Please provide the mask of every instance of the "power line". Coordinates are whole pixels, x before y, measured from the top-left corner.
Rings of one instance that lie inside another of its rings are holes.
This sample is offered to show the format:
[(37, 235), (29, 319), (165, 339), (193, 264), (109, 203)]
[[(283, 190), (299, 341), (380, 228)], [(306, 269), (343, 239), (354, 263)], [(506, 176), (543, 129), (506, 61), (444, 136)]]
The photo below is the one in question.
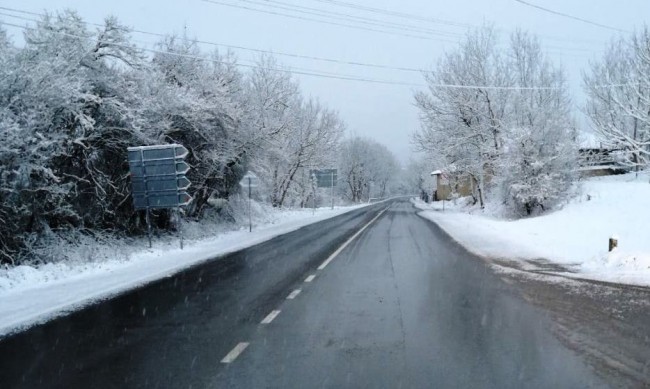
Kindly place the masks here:
[[(249, 65), (238, 63), (234, 63), (198, 56), (148, 48), (136, 48), (139, 50), (152, 53), (199, 60), (224, 65), (230, 65), (252, 69), (263, 69), (265, 68), (286, 73), (332, 79), (389, 85), (437, 88), (465, 89), (506, 90), (554, 90), (563, 89), (560, 87), (534, 87), (476, 85), (448, 84), (437, 84), (433, 83), (419, 84), (396, 81), (375, 79), (335, 73), (328, 73), (316, 71), (293, 70), (289, 67), (285, 69), (281, 68), (273, 68), (256, 65)], [(4, 25), (26, 30), (37, 30), (31, 27), (0, 21), (0, 25)], [(102, 43), (116, 47), (133, 49), (133, 47), (104, 40), (97, 40), (98, 43)], [(88, 36), (82, 36), (61, 31), (51, 30), (54, 33), (75, 38), (88, 39)], [(613, 84), (609, 85), (597, 85), (596, 87), (602, 88), (623, 86), (626, 84)]]
[(553, 10), (534, 4), (528, 2), (523, 0), (514, 0), (517, 2), (527, 6), (541, 10), (545, 12), (560, 16), (578, 21), (595, 26), (603, 28), (620, 32), (629, 33), (629, 31), (595, 22), (579, 17)]
[[(310, 71), (294, 70), (290, 66), (286, 69), (265, 67), (256, 65), (249, 65), (238, 63), (232, 63), (205, 57), (154, 49), (144, 48), (140, 47), (139, 50), (156, 54), (166, 55), (184, 58), (193, 59), (225, 65), (232, 65), (252, 69), (264, 69), (264, 68), (286, 73), (334, 79), (381, 84), (420, 87), (425, 85), (419, 84), (395, 81), (366, 78), (336, 73), (329, 73), (317, 71)], [(103, 43), (115, 47), (132, 49), (133, 47), (104, 40), (95, 40), (99, 43)], [(31, 27), (0, 21), (0, 25), (5, 25), (26, 30), (36, 30)], [(75, 38), (88, 39), (89, 37), (59, 31), (51, 30), (53, 32), (61, 35)]]
[(383, 27), (391, 28), (401, 30), (436, 35), (459, 37), (461, 34), (429, 29), (405, 24), (386, 21), (365, 17), (359, 16), (317, 8), (307, 7), (285, 2), (273, 0), (252, 1), (250, 0), (239, 0), (239, 1), (267, 7), (278, 8), (295, 12), (324, 17)]
[[(366, 11), (379, 14), (398, 17), (417, 21), (428, 22), (436, 24), (442, 24), (455, 27), (461, 27), (466, 29), (479, 28), (480, 25), (458, 22), (436, 18), (425, 17), (418, 15), (383, 9), (366, 6), (348, 2), (333, 0), (311, 0), (316, 2), (336, 5), (337, 6)], [(569, 40), (565, 38), (558, 37), (542, 34), (537, 34), (537, 35), (546, 39), (568, 43), (593, 44), (603, 44), (600, 42), (589, 40)]]
[[(556, 87), (516, 87), (494, 86), (476, 86), (464, 85), (442, 84), (418, 84), (365, 78), (345, 75), (338, 75), (322, 74), (311, 72), (295, 71), (278, 68), (269, 68), (269, 69), (292, 74), (311, 76), (333, 79), (392, 85), (396, 85), (418, 87), (433, 87), (463, 89), (486, 89), (509, 90), (545, 90), (560, 89)], [(233, 65), (248, 68), (254, 68), (259, 69), (265, 67), (235, 63), (231, 63), (214, 59), (191, 55), (160, 50), (144, 48), (139, 48), (139, 50), (159, 54), (199, 60), (212, 63)], [(84, 39), (88, 39), (88, 37), (59, 31), (52, 30), (52, 32), (65, 36)], [(97, 40), (97, 42), (117, 47), (132, 49), (132, 47), (103, 40)], [(27, 30), (36, 30), (33, 28), (0, 21), (0, 24)]]
[[(400, 66), (394, 66), (368, 63), (315, 56), (311, 56), (299, 54), (276, 51), (265, 50), (235, 45), (214, 42), (202, 40), (192, 39), (194, 42), (215, 47), (221, 47), (229, 49), (246, 51), (261, 54), (266, 54), (282, 56), (290, 58), (304, 59), (315, 61), (371, 68), (402, 71), (405, 72), (415, 72), (420, 73), (427, 70), (421, 68), (417, 68)], [(33, 16), (44, 17), (44, 14), (18, 9), (0, 6), (0, 9), (9, 11)], [(129, 32), (164, 38), (169, 35), (130, 28), (129, 28)], [(590, 52), (586, 49), (566, 48), (556, 46), (544, 45), (545, 47), (555, 49), (567, 51)], [(102, 24), (93, 23), (82, 21), (84, 24), (102, 27)], [(583, 57), (583, 55), (569, 54), (555, 52), (555, 54), (560, 54), (578, 56)], [(4, 14), (7, 16), (17, 18), (15, 15)], [(30, 21), (37, 22), (36, 20), (24, 19)], [(544, 51), (552, 53), (549, 49)]]
[[(478, 25), (449, 21), (433, 18), (424, 18), (416, 15), (412, 15), (393, 11), (385, 10), (333, 0), (312, 0), (323, 3), (328, 3), (343, 6), (347, 4), (354, 9), (375, 11), (389, 15), (395, 15), (401, 17), (413, 18), (416, 20), (429, 21), (434, 23), (438, 23), (458, 26), (468, 28), (475, 28), (479, 27)], [(603, 43), (601, 42), (590, 40), (581, 40), (569, 39), (543, 34), (535, 34), (541, 37), (550, 40), (572, 44), (589, 44), (600, 45)], [(14, 9), (6, 7), (0, 7), (2, 9), (38, 16), (43, 16), (43, 14), (21, 10)], [(249, 49), (225, 44), (217, 44), (226, 47), (244, 50), (248, 50)], [(131, 30), (134, 32), (153, 35), (158, 35), (165, 36), (162, 34), (153, 34), (136, 30)], [(566, 50), (581, 50), (569, 47), (563, 48), (558, 47), (559, 49)], [(273, 52), (278, 55), (296, 56), (292, 54)], [(210, 42), (200, 42), (198, 43), (213, 44)], [(101, 26), (97, 24), (87, 23), (92, 25)], [(258, 51), (264, 52), (262, 49)]]
[[(192, 39), (193, 42), (212, 46), (245, 51), (261, 54), (277, 55), (291, 58), (304, 59), (328, 63), (332, 63), (387, 70), (393, 70), (412, 73), (420, 73), (427, 72), (427, 69), (407, 67), (392, 66), (336, 59), (295, 54), (257, 49), (242, 46), (230, 45), (195, 39)], [(169, 37), (164, 34), (129, 28), (124, 28), (125, 31), (163, 38)], [(44, 14), (18, 9), (0, 6), (0, 10), (6, 10), (32, 16), (44, 17)], [(33, 22), (39, 22), (36, 20), (17, 16), (0, 12), (0, 15), (11, 17)], [(314, 70), (305, 68), (291, 66), (292, 69), (302, 71), (311, 72)], [(102, 24), (81, 21), (82, 23), (98, 27), (103, 27)], [(332, 73), (321, 71), (316, 72), (328, 75), (333, 75), (336, 73)], [(144, 42), (140, 41), (142, 43), (147, 44), (150, 42)]]
[[(303, 59), (332, 63), (390, 70), (394, 70), (406, 72), (423, 73), (426, 69), (418, 68), (386, 65), (344, 60), (339, 59), (305, 55), (276, 51), (258, 49), (241, 46), (213, 42), (196, 39), (190, 39), (194, 42), (207, 45), (251, 52), (261, 54), (266, 54), (283, 56), (292, 58)], [(169, 37), (169, 34), (164, 34), (129, 28), (123, 30), (130, 32), (163, 38)], [(43, 14), (4, 7), (0, 6), (0, 9), (41, 17), (46, 16)], [(0, 15), (6, 16), (32, 22), (38, 22), (38, 20), (26, 18), (0, 12)], [(103, 27), (102, 24), (88, 22), (82, 21), (86, 24), (98, 27)]]
[(401, 18), (425, 22), (429, 22), (439, 24), (443, 24), (451, 26), (467, 28), (472, 28), (477, 26), (469, 24), (445, 20), (442, 19), (425, 17), (417, 15), (394, 11), (371, 7), (348, 2), (333, 0), (313, 0), (317, 2), (331, 4), (352, 9), (361, 10), (383, 15), (400, 17)]
[(419, 39), (426, 40), (431, 40), (452, 43), (458, 43), (455, 41), (446, 40), (440, 39), (434, 39), (430, 37), (396, 32), (389, 31), (342, 23), (295, 15), (269, 10), (265, 10), (241, 5), (226, 3), (220, 1), (210, 0), (199, 0), (204, 2), (234, 8), (242, 9), (259, 13), (262, 13), (300, 20), (313, 22), (337, 26), (368, 31), (392, 35), (396, 35)]
[[(320, 23), (338, 25), (342, 25), (347, 27), (373, 31), (390, 34), (405, 35), (398, 33), (394, 33), (387, 31), (381, 31), (373, 29), (368, 29), (364, 27), (358, 26), (343, 25), (343, 24), (332, 22), (286, 14), (273, 11), (268, 11), (237, 5), (225, 3), (214, 0), (199, 0), (204, 2), (231, 7), (244, 9), (264, 13), (283, 16), (296, 19), (310, 21), (314, 21)], [(432, 39), (427, 37), (408, 35), (406, 36), (422, 39), (434, 40), (447, 43), (460, 43), (457, 41), (453, 41), (441, 39)], [(588, 51), (587, 49), (567, 48), (556, 47), (566, 51), (577, 51), (584, 52)], [(250, 0), (238, 0), (251, 3), (253, 2)], [(560, 40), (557, 38), (551, 38), (549, 39)]]
[[(432, 84), (434, 83), (420, 84), (373, 79), (344, 75), (335, 75), (335, 73), (325, 74), (310, 72), (296, 71), (278, 68), (267, 68), (269, 69), (286, 73), (350, 81), (354, 81), (392, 85), (419, 87), (430, 87), (460, 89), (478, 89), (501, 90), (553, 90), (562, 89), (559, 87), (528, 87), (506, 86), (482, 86), (451, 84)], [(249, 65), (237, 63), (232, 63), (204, 57), (153, 49), (143, 48), (138, 48), (138, 50), (159, 54), (199, 60), (213, 63), (231, 65), (248, 68), (261, 69), (266, 68), (258, 65)], [(97, 40), (98, 43), (102, 43), (116, 47), (132, 49), (131, 46), (125, 45), (103, 40)], [(51, 30), (53, 32), (65, 36), (84, 39), (88, 39), (89, 37), (59, 31)], [(27, 30), (36, 30), (33, 28), (0, 21), (0, 24)]]
[[(342, 7), (390, 16), (394, 16), (417, 21), (428, 22), (436, 24), (441, 24), (468, 29), (481, 27), (480, 25), (458, 22), (436, 18), (425, 17), (418, 15), (383, 9), (366, 6), (348, 2), (333, 0), (311, 0), (320, 3), (331, 4)], [(538, 34), (541, 37), (551, 40), (560, 41), (570, 43), (578, 43), (601, 44), (601, 42), (583, 40), (579, 41), (569, 40), (563, 38), (546, 35)]]

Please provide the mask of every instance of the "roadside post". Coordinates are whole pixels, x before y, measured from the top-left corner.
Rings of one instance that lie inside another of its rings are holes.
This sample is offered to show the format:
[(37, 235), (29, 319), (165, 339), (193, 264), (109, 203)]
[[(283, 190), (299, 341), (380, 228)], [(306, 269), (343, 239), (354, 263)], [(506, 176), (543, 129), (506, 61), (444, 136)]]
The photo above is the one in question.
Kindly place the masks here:
[[(449, 186), (449, 179), (448, 175), (443, 172), (440, 177), (440, 180), (441, 186), (445, 186), (443, 185)], [(445, 210), (445, 199), (443, 196), (443, 213)]]
[(252, 188), (259, 186), (259, 179), (252, 171), (248, 171), (239, 183), (239, 185), (248, 190), (248, 205), (249, 227), (249, 232), (252, 232), (252, 208), (251, 210)]
[(312, 179), (311, 184), (312, 182), (312, 213), (315, 214), (316, 206), (316, 194), (317, 182), (317, 178), (316, 174), (311, 172), (310, 170), (310, 175)]
[(618, 241), (619, 239), (617, 235), (613, 235), (609, 238), (608, 245), (608, 251), (611, 252), (618, 247)]
[(190, 152), (183, 146), (178, 144), (131, 147), (127, 149), (131, 181), (133, 202), (135, 210), (145, 210), (149, 247), (152, 248), (152, 232), (150, 210), (155, 209), (172, 209), (176, 210), (180, 239), (180, 248), (183, 249), (183, 240), (181, 216), (181, 207), (187, 206), (193, 199), (187, 192), (191, 184), (186, 175), (191, 168), (184, 160)]
[(334, 199), (333, 195), (334, 183), (334, 172), (333, 168), (330, 172), (331, 180), (330, 192), (331, 202), (331, 208), (333, 211), (334, 207)]

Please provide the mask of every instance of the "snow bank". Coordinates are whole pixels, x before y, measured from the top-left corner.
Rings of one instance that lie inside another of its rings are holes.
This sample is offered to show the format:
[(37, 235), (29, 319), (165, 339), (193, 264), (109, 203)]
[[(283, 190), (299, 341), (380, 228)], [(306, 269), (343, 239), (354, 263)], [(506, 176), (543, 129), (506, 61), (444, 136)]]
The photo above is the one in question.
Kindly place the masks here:
[[(634, 174), (589, 179), (584, 182), (581, 196), (560, 210), (543, 216), (513, 221), (498, 220), (484, 215), (463, 213), (456, 206), (447, 212), (439, 212), (440, 204), (435, 204), (435, 209), (430, 205), (416, 201), (416, 206), (423, 210), (420, 215), (435, 222), (461, 244), (474, 253), (483, 257), (522, 260), (534, 260), (543, 259), (558, 263), (575, 272), (575, 276), (613, 282), (650, 286), (650, 187), (647, 174), (635, 179)], [(615, 234), (619, 239), (619, 248), (608, 253), (608, 239)]]
[[(154, 249), (144, 249), (105, 261), (64, 262), (39, 266), (17, 266), (0, 270), (0, 336), (79, 308), (93, 302), (174, 274), (181, 270), (219, 256), (261, 243), (277, 236), (291, 232), (310, 224), (340, 215), (366, 205), (358, 205), (350, 207), (290, 210), (275, 212), (271, 220), (249, 232), (248, 227), (193, 242), (186, 242), (185, 249), (180, 251), (178, 239), (154, 242)], [(141, 240), (141, 247), (146, 247), (146, 240)]]

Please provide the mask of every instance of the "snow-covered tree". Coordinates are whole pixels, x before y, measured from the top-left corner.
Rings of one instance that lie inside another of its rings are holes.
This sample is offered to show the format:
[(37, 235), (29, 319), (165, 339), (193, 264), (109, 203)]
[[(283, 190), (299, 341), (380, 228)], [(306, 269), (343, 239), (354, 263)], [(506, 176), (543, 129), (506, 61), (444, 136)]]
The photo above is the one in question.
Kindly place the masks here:
[(542, 211), (568, 196), (576, 179), (577, 151), (575, 127), (570, 112), (571, 104), (562, 69), (553, 66), (543, 54), (538, 40), (530, 34), (518, 31), (511, 36), (511, 63), (512, 73), (517, 85), (522, 88), (536, 88), (513, 90), (511, 118), (503, 151), (499, 159), (496, 177), (496, 181), (500, 184), (504, 203), (517, 214), (530, 215), (539, 207)]
[(282, 207), (288, 199), (294, 200), (303, 206), (313, 193), (310, 182), (305, 174), (309, 168), (318, 168), (331, 167), (336, 159), (337, 144), (344, 130), (344, 126), (337, 113), (321, 105), (318, 101), (313, 99), (305, 100), (300, 93), (298, 84), (287, 71), (281, 69), (273, 58), (266, 56), (259, 61), (258, 67), (250, 73), (250, 91), (251, 123), (260, 140), (259, 149), (253, 163), (270, 184), (270, 201), (273, 206)]
[[(142, 231), (141, 215), (133, 209), (126, 149), (130, 146), (171, 143), (180, 143), (190, 150), (189, 156), (192, 203), (186, 209), (188, 216), (201, 219), (211, 197), (228, 198), (246, 169), (260, 167), (276, 172), (272, 200), (279, 207), (289, 201), (304, 202), (311, 192), (302, 177), (308, 166), (333, 165), (337, 155), (337, 144), (344, 127), (338, 115), (313, 99), (304, 99), (296, 82), (269, 57), (247, 73), (240, 71), (233, 54), (203, 53), (196, 42), (186, 36), (170, 36), (160, 41), (153, 55), (147, 56), (132, 43), (128, 29), (110, 16), (100, 28), (91, 28), (74, 12), (66, 11), (53, 15), (45, 15), (37, 24), (25, 28), (25, 46), (18, 48), (9, 41), (4, 30), (0, 29), (0, 161), (0, 262), (12, 262), (38, 245), (46, 246), (45, 237), (64, 239), (69, 228), (91, 234), (100, 231), (126, 233)], [(156, 210), (153, 219), (158, 228), (169, 228), (170, 213)]]
[(148, 136), (154, 143), (178, 143), (183, 145), (191, 152), (187, 160), (192, 168), (188, 177), (192, 183), (191, 192), (194, 199), (187, 209), (188, 215), (199, 218), (208, 205), (208, 201), (212, 196), (227, 197), (243, 174), (248, 154), (251, 134), (243, 124), (245, 118), (243, 77), (235, 67), (235, 59), (231, 56), (223, 56), (215, 52), (205, 59), (196, 43), (186, 36), (170, 36), (159, 43), (159, 52), (153, 58), (152, 70), (146, 79), (147, 87), (146, 104), (142, 108)]
[(397, 179), (399, 171), (399, 164), (393, 153), (385, 146), (368, 138), (354, 137), (342, 142), (340, 147), (339, 168), (339, 179), (346, 183), (340, 189), (351, 201), (356, 202), (373, 197), (386, 197), (390, 183)]
[(650, 33), (647, 27), (629, 38), (618, 38), (612, 42), (600, 61), (592, 62), (590, 72), (584, 76), (584, 84), (588, 99), (585, 110), (596, 132), (600, 134), (605, 146), (615, 150), (620, 150), (621, 162), (637, 170), (646, 168), (650, 162)]
[[(445, 55), (434, 71), (423, 73), (428, 86), (428, 92), (419, 92), (415, 94), (415, 102), (420, 111), (421, 128), (414, 136), (415, 145), (423, 152), (437, 155), (455, 168), (459, 175), (471, 177), (476, 189), (475, 197), (483, 207), (484, 199), (484, 192), (488, 177), (495, 169), (495, 164), (503, 144), (504, 123), (506, 118), (510, 93), (509, 89), (497, 89), (481, 87), (485, 86), (506, 88), (512, 85), (512, 76), (508, 69), (507, 61), (497, 47), (498, 40), (494, 29), (487, 27), (469, 34), (458, 50)], [(452, 85), (456, 87), (442, 87), (442, 85)]]
[(25, 30), (25, 47), (18, 49), (8, 49), (16, 54), (11, 57), (10, 76), (1, 86), (3, 132), (10, 132), (6, 139), (14, 138), (18, 133), (21, 141), (12, 149), (20, 154), (20, 158), (13, 158), (3, 165), (2, 187), (8, 201), (2, 201), (4, 214), (11, 232), (6, 235), (15, 237), (7, 249), (12, 250), (24, 247), (26, 237), (71, 227), (86, 228), (113, 228), (118, 222), (117, 212), (126, 195), (124, 174), (114, 167), (125, 163), (123, 149), (129, 142), (121, 142), (128, 137), (131, 117), (127, 102), (131, 89), (122, 76), (125, 69), (137, 66), (142, 59), (137, 50), (129, 43), (128, 30), (109, 17), (96, 32), (91, 32), (75, 13), (68, 11), (53, 16), (48, 14), (32, 28)]
[(415, 194), (420, 195), (423, 191), (430, 194), (433, 190), (435, 185), (434, 181), (434, 177), (431, 176), (431, 172), (438, 169), (442, 164), (438, 161), (432, 160), (426, 155), (422, 155), (412, 159), (405, 166), (400, 175), (400, 179), (401, 193), (411, 195)]
[[(469, 34), (458, 50), (445, 56), (434, 71), (424, 74), (429, 91), (416, 93), (415, 100), (420, 112), (421, 128), (414, 136), (414, 142), (418, 149), (443, 162), (441, 168), (453, 172), (457, 179), (467, 177), (472, 181), (475, 200), (483, 207), (486, 197), (500, 192), (503, 196), (493, 196), (487, 200), (499, 200), (514, 208), (532, 212), (532, 208), (548, 206), (567, 195), (574, 179), (576, 145), (573, 122), (570, 115), (571, 103), (569, 99), (562, 70), (553, 66), (543, 55), (536, 38), (522, 32), (515, 32), (511, 37), (509, 52), (498, 48), (498, 37), (492, 28), (484, 28)], [(553, 177), (555, 187), (546, 187), (548, 177)]]

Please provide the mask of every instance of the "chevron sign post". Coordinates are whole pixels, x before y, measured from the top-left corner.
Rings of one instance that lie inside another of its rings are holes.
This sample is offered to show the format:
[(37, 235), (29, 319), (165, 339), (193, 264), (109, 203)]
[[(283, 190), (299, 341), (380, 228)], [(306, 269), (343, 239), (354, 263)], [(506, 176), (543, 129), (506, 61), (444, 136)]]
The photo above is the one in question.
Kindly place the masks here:
[[(136, 210), (145, 210), (149, 239), (149, 246), (151, 247), (150, 209), (158, 209), (177, 208), (179, 212), (179, 228), (180, 226), (180, 207), (188, 205), (193, 198), (185, 191), (192, 185), (185, 174), (191, 169), (184, 160), (189, 153), (187, 149), (181, 145), (176, 144), (133, 147), (128, 147), (128, 158), (132, 188), (133, 205)], [(183, 247), (182, 232), (181, 234), (181, 248)]]

